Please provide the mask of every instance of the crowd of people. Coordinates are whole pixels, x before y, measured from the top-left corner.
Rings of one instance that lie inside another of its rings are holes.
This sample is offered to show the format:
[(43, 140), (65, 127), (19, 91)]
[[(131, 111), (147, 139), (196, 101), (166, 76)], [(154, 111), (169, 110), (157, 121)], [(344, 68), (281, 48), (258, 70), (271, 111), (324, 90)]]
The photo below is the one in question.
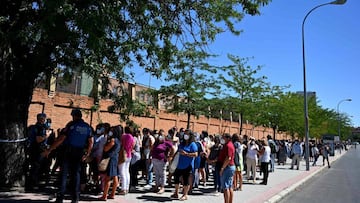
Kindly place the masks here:
[[(141, 187), (159, 194), (165, 193), (165, 187), (174, 187), (171, 198), (182, 200), (187, 200), (192, 193), (193, 189), (201, 186), (206, 187), (210, 174), (213, 178), (213, 189), (217, 194), (223, 193), (224, 203), (233, 202), (233, 191), (242, 191), (243, 181), (268, 185), (269, 173), (274, 172), (275, 164), (285, 164), (288, 158), (292, 159), (290, 169), (299, 169), (300, 160), (304, 155), (304, 144), (300, 141), (274, 140), (269, 134), (266, 138), (256, 139), (251, 136), (224, 133), (220, 135), (211, 135), (204, 131), (200, 133), (187, 129), (174, 127), (165, 131), (164, 129), (154, 130), (147, 128), (139, 129), (131, 126), (111, 125), (107, 123), (100, 123), (94, 129), (82, 119), (82, 113), (78, 108), (71, 111), (73, 119), (63, 128), (56, 131), (51, 128), (51, 120), (42, 113), (37, 115), (37, 123), (29, 127), (27, 155), (29, 163), (29, 171), (27, 185), (29, 190), (38, 188), (41, 176), (47, 182), (50, 174), (59, 173), (59, 189), (56, 202), (63, 202), (64, 196), (67, 191), (71, 194), (72, 202), (79, 202), (80, 192), (89, 191), (96, 192), (99, 196), (99, 200), (104, 201), (112, 199), (117, 195), (124, 195), (136, 191)], [(330, 169), (328, 156), (330, 152), (330, 145), (319, 143), (310, 144), (310, 159), (315, 167), (319, 156), (323, 155), (323, 165), (326, 161)], [(139, 178), (146, 179), (146, 185), (139, 186)], [(258, 176), (262, 176), (262, 181), (257, 183)]]

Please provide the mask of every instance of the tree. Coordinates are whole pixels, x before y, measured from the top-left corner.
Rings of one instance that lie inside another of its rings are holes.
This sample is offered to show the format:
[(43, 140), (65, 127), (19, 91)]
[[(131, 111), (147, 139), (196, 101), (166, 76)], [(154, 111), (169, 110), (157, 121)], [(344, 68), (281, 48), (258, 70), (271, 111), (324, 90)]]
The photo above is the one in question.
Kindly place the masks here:
[(205, 62), (211, 56), (202, 50), (196, 50), (196, 46), (190, 45), (179, 54), (175, 54), (179, 57), (170, 64), (171, 71), (168, 71), (165, 81), (167, 82), (171, 82), (171, 84), (167, 86), (163, 86), (157, 91), (155, 91), (157, 95), (160, 95), (161, 100), (165, 101), (168, 112), (174, 113), (185, 112), (187, 115), (187, 128), (190, 129), (190, 121), (191, 115), (199, 116), (202, 113), (201, 110), (204, 106), (205, 98), (206, 94), (214, 93), (219, 88), (215, 82), (214, 75), (216, 74), (218, 67), (212, 66)]
[(249, 58), (242, 58), (228, 54), (228, 58), (232, 61), (233, 65), (225, 66), (224, 69), (226, 73), (219, 76), (220, 83), (222, 83), (227, 91), (227, 96), (231, 97), (229, 104), (230, 104), (229, 108), (233, 109), (233, 112), (239, 113), (241, 122), (240, 127), (240, 135), (242, 130), (242, 124), (244, 120), (244, 115), (250, 115), (250, 112), (254, 112), (255, 108), (254, 104), (261, 99), (261, 95), (269, 88), (269, 84), (265, 82), (266, 78), (265, 76), (256, 77), (261, 68), (260, 66), (253, 68), (247, 64)]
[(23, 139), (27, 124), (28, 108), (30, 104), (33, 90), (37, 82), (54, 73), (56, 68), (60, 74), (69, 75), (76, 71), (85, 72), (95, 79), (108, 74), (116, 76), (119, 81), (125, 80), (132, 75), (132, 67), (142, 68), (158, 77), (165, 73), (170, 69), (168, 65), (183, 42), (199, 42), (210, 43), (215, 39), (217, 34), (224, 31), (224, 24), (233, 34), (240, 34), (234, 26), (245, 14), (258, 15), (260, 6), (267, 4), (270, 0), (203, 1), (146, 1), (142, 0), (122, 1), (95, 1), (87, 0), (81, 1), (63, 0), (31, 1), (21, 0), (17, 1), (5, 0), (1, 3), (0, 14), (0, 92), (2, 96), (0, 100), (0, 135), (2, 140), (11, 140), (11, 142), (1, 143), (0, 151), (1, 155), (0, 161), (3, 165), (0, 170), (0, 187), (10, 188), (16, 185), (23, 185), (24, 146), (19, 142)]

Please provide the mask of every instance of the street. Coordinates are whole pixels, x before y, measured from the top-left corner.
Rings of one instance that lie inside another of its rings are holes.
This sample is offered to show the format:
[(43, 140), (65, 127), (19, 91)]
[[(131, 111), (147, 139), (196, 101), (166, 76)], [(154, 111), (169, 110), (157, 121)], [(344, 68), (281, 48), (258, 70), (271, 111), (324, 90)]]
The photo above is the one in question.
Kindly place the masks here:
[[(360, 149), (351, 148), (344, 156), (332, 165), (330, 169), (326, 169), (316, 175), (304, 184), (299, 187), (283, 199), (278, 202), (282, 203), (295, 202), (320, 203), (327, 202), (337, 203), (336, 202), (342, 203), (360, 202), (360, 195), (359, 191), (360, 185), (360, 175), (359, 171), (360, 165)], [(322, 164), (322, 157), (320, 156), (317, 164)]]

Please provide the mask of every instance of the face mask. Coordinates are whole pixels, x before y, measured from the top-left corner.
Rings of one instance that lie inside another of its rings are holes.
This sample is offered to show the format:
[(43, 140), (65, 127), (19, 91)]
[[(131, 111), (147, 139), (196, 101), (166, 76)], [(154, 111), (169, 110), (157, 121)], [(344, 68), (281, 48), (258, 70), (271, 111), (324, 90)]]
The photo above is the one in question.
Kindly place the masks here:
[(161, 135), (158, 137), (159, 141), (164, 141), (164, 136)]
[(97, 129), (96, 133), (97, 131), (97, 134), (101, 134), (101, 129)]
[(254, 145), (256, 143), (253, 141), (251, 141), (251, 145)]
[(189, 140), (190, 136), (189, 138), (189, 135), (185, 134), (184, 137), (185, 140)]
[(170, 140), (172, 139), (172, 136), (171, 135), (167, 135), (167, 139)]
[(222, 137), (220, 141), (221, 144), (225, 144), (225, 141)]
[(113, 132), (111, 130), (108, 134), (108, 136), (113, 136)]
[(154, 134), (155, 139), (158, 138), (159, 135), (158, 134)]
[(205, 137), (204, 140), (206, 142), (210, 141), (209, 140), (209, 138)]

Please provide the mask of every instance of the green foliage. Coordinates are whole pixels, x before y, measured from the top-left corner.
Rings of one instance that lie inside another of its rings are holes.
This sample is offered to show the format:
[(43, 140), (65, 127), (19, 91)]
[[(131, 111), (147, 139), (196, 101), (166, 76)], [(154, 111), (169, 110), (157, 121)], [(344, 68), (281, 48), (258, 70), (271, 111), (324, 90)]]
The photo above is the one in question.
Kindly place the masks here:
[(212, 66), (204, 61), (212, 56), (201, 50), (199, 50), (194, 46), (189, 43), (187, 48), (177, 54), (178, 58), (171, 63), (172, 69), (168, 71), (165, 81), (171, 82), (171, 84), (167, 86), (162, 86), (156, 93), (166, 105), (168, 112), (176, 113), (185, 112), (188, 116), (188, 127), (189, 129), (190, 115), (199, 116), (202, 112), (199, 111), (204, 105), (204, 100), (206, 95), (216, 91), (218, 87), (214, 81), (213, 75), (217, 72), (217, 67)]
[(223, 89), (224, 87), (226, 92), (222, 91), (222, 95), (227, 97), (227, 105), (224, 106), (229, 110), (227, 111), (233, 112), (240, 115), (240, 120), (242, 121), (247, 120), (254, 121), (257, 116), (256, 116), (258, 108), (255, 104), (262, 99), (262, 95), (266, 94), (266, 93), (270, 88), (270, 84), (265, 81), (267, 77), (263, 76), (258, 76), (259, 71), (262, 70), (260, 66), (253, 68), (251, 66), (247, 65), (249, 58), (242, 58), (228, 54), (228, 58), (231, 60), (233, 64), (228, 66), (223, 67), (225, 74), (220, 74), (219, 79), (221, 84), (223, 84)]

